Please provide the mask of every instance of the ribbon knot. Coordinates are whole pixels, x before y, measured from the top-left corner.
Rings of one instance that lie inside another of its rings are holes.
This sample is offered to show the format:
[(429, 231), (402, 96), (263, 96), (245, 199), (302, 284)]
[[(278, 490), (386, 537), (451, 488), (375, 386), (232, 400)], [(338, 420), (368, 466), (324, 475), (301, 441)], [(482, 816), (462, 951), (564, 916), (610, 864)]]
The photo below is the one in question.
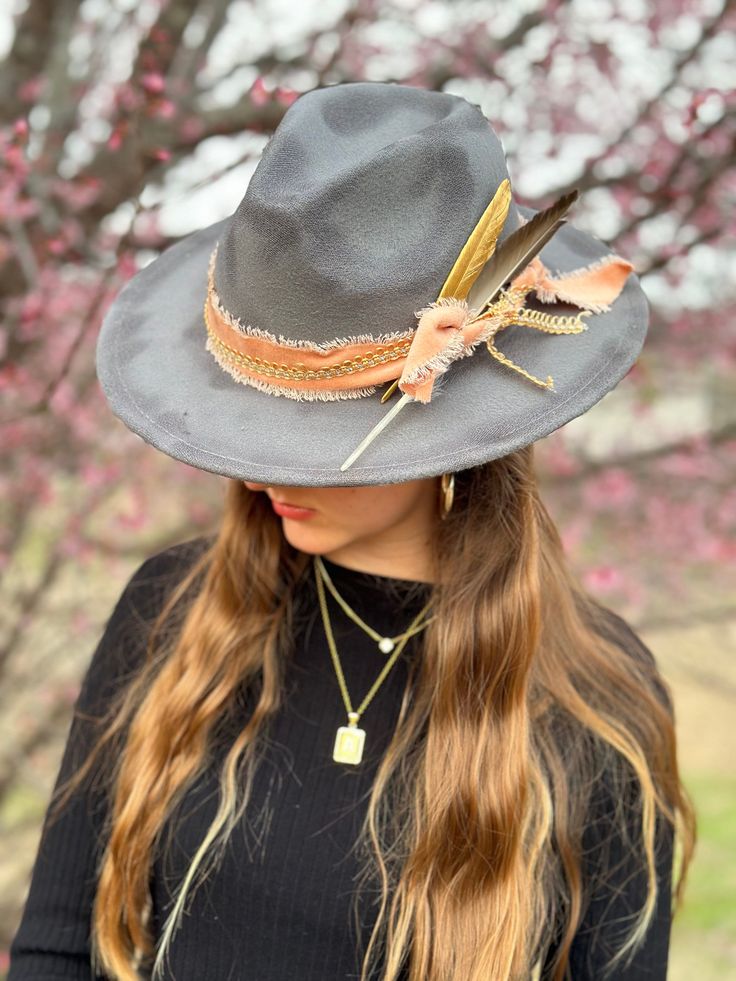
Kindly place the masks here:
[(419, 401), (426, 402), (430, 400), (435, 377), (461, 356), (467, 343), (465, 333), (470, 317), (467, 301), (450, 298), (443, 298), (414, 313), (418, 318), (418, 325), (411, 344), (399, 383), (402, 392), (407, 393)]
[[(552, 275), (537, 255), (483, 313), (472, 315), (466, 300), (453, 297), (443, 297), (415, 313), (418, 323), (398, 384), (400, 391), (423, 403), (430, 402), (435, 379), (446, 371), (453, 362), (472, 353), (477, 344), (488, 340), (501, 329), (515, 322), (553, 333), (567, 333), (578, 332), (587, 328), (579, 318), (547, 316), (536, 321), (523, 309), (526, 295), (533, 290), (542, 302), (564, 301), (580, 307), (586, 314), (604, 312), (620, 293), (633, 265), (617, 256), (609, 255), (585, 267), (557, 276)], [(536, 380), (506, 358), (503, 363)]]

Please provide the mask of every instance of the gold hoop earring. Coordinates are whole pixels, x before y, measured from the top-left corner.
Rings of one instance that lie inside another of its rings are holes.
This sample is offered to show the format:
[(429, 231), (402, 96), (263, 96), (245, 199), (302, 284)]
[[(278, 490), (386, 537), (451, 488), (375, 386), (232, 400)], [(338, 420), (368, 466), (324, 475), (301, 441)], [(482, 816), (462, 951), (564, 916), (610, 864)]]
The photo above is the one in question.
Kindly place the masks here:
[(454, 473), (449, 474), (445, 473), (441, 475), (441, 515), (442, 519), (446, 518), (452, 508), (454, 499), (454, 495), (455, 477)]

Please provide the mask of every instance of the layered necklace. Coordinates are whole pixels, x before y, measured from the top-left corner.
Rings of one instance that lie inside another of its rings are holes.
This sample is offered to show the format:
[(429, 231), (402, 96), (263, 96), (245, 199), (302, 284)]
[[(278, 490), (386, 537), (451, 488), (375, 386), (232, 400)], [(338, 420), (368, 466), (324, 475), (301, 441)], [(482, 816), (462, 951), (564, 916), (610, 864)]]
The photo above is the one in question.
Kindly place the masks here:
[[(314, 568), (317, 591), (327, 641), (348, 717), (348, 724), (338, 728), (333, 751), (333, 761), (356, 765), (362, 761), (366, 732), (356, 724), (373, 698), (411, 637), (423, 630), (433, 618), (424, 619), (431, 606), (431, 599), (411, 622), (406, 631), (394, 637), (382, 635), (363, 621), (338, 592), (320, 556), (314, 556)], [(325, 586), (348, 617), (375, 641), (380, 652), (390, 656), (364, 699), (355, 710), (352, 706), (335, 642), (326, 601)]]

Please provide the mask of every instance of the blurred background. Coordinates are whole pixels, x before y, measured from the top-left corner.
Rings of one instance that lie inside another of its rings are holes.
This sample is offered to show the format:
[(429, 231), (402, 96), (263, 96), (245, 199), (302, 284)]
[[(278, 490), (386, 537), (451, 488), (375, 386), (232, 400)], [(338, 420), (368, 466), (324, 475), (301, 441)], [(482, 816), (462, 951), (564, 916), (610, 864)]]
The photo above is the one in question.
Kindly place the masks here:
[(95, 343), (102, 316), (125, 281), (179, 237), (231, 214), (239, 204), (267, 139), (294, 98), (313, 88), (350, 80), (392, 81), (455, 93), (480, 106), (503, 140), (518, 201), (540, 208), (574, 186), (582, 192), (571, 219), (634, 262), (652, 306), (652, 322), (643, 354), (625, 379), (593, 409), (537, 445), (541, 482), (574, 567), (590, 590), (629, 621), (649, 645), (674, 693), (683, 773), (699, 812), (700, 841), (683, 908), (674, 923), (670, 978), (736, 978), (736, 741), (733, 722), (736, 699), (736, 273), (734, 140), (736, 132), (735, 4), (729, 0), (516, 0), (512, 2), (401, 0), (8, 0), (0, 7), (0, 366), (2, 471), (0, 475), (2, 605), (0, 617), (0, 978), (23, 903), (42, 822), (81, 678), (124, 582), (146, 555), (215, 527), (225, 481), (164, 457), (129, 432), (107, 409), (93, 371)]

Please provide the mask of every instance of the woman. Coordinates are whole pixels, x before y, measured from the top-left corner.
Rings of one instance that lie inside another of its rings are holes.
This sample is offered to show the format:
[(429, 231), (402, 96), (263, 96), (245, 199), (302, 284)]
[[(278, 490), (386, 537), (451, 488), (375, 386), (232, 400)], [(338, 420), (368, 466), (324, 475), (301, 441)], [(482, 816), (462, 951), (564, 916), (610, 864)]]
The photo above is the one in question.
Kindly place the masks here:
[[(379, 83), (351, 83), (310, 92), (285, 113), (234, 216), (172, 247), (127, 286), (104, 322), (97, 367), (112, 409), (136, 432), (175, 458), (231, 478), (218, 534), (172, 548), (146, 561), (124, 590), (85, 678), (11, 961), (10, 981), (33, 977), (348, 979), (665, 978), (676, 830), (682, 846), (679, 885), (693, 848), (693, 817), (678, 775), (671, 703), (650, 653), (622, 619), (587, 596), (566, 565), (559, 536), (537, 492), (532, 443), (588, 408), (620, 380), (637, 357), (646, 329), (646, 304), (631, 267), (589, 236), (560, 222), (569, 198), (538, 214), (513, 203), (500, 144), (477, 107), (456, 96)], [(402, 394), (388, 411), (374, 393), (396, 380)], [(471, 356), (482, 339), (491, 357)]]

